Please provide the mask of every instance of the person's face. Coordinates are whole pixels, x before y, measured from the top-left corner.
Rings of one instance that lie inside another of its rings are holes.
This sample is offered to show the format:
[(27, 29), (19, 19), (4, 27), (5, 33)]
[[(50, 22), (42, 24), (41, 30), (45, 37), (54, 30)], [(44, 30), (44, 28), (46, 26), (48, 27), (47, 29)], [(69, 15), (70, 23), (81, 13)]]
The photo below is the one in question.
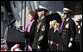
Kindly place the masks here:
[(30, 15), (32, 14), (29, 14), (29, 21), (32, 21), (33, 19), (34, 18)]
[(63, 22), (65, 19), (63, 12), (61, 16)]
[(52, 21), (50, 21), (49, 25), (50, 23), (50, 28), (53, 28), (52, 23)]
[(41, 12), (37, 12), (39, 17), (43, 16), (42, 15), (42, 12), (40, 11)]
[(62, 19), (65, 19), (69, 17), (69, 14), (62, 13), (61, 17), (62, 15)]
[(41, 12), (37, 12), (39, 17), (43, 17), (41, 16), (45, 15), (45, 11), (39, 11)]
[(50, 23), (50, 27), (52, 25), (52, 21), (50, 21), (49, 25)]
[(56, 21), (54, 19), (52, 22), (52, 26), (54, 27), (56, 23)]
[(76, 26), (79, 26), (80, 24), (80, 22), (76, 22)]

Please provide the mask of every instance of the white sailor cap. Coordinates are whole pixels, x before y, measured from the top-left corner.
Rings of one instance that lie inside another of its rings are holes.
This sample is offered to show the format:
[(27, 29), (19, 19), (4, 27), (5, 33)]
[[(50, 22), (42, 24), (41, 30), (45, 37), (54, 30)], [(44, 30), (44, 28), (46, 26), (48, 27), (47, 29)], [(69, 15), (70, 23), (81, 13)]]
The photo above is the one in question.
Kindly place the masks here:
[(38, 9), (36, 9), (36, 12), (39, 12), (44, 10), (44, 11), (48, 12), (48, 9), (45, 7), (41, 5), (40, 4)]
[(73, 13), (71, 12), (73, 11), (68, 8), (63, 8), (63, 13)]
[(77, 19), (74, 21), (78, 22), (81, 22), (81, 19)]

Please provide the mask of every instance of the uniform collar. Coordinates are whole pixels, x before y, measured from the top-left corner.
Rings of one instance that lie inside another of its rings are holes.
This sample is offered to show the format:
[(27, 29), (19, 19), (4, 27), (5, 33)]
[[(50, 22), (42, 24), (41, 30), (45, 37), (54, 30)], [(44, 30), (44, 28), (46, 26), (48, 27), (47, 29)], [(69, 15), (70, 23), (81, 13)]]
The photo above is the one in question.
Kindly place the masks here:
[(54, 32), (56, 32), (56, 29), (54, 29)]
[(68, 18), (65, 20), (68, 21), (70, 19)]
[(80, 28), (80, 26), (77, 27)]
[(42, 16), (41, 19), (42, 17), (41, 21), (45, 16)]
[(46, 16), (41, 17), (44, 18), (37, 21), (39, 22), (44, 21), (45, 17)]

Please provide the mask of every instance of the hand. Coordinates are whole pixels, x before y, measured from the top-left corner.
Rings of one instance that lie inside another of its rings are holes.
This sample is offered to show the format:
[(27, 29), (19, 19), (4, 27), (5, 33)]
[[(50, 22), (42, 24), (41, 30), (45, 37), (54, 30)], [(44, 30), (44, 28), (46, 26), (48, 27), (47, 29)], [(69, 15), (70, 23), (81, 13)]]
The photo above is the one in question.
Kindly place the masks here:
[(70, 41), (73, 41), (73, 38), (70, 38)]
[(51, 46), (53, 44), (55, 43), (52, 41), (50, 41)]
[(68, 45), (69, 48), (72, 47), (72, 43), (70, 41)]
[(38, 49), (42, 48), (38, 45), (38, 47), (37, 45)]
[(57, 50), (59, 49), (59, 44), (57, 43), (56, 42)]

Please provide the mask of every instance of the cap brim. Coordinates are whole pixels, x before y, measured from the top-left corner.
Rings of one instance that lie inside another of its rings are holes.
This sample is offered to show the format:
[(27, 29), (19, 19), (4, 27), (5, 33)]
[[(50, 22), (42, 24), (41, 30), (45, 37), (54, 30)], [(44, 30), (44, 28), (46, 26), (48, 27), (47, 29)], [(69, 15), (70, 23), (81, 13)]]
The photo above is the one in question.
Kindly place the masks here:
[(63, 13), (70, 13), (67, 11), (63, 11)]
[(49, 12), (48, 11), (47, 9), (39, 8), (34, 11), (38, 12), (43, 11)]
[(63, 13), (68, 14), (72, 13), (73, 12), (64, 10)]
[(76, 20), (76, 22), (80, 22), (82, 20)]

